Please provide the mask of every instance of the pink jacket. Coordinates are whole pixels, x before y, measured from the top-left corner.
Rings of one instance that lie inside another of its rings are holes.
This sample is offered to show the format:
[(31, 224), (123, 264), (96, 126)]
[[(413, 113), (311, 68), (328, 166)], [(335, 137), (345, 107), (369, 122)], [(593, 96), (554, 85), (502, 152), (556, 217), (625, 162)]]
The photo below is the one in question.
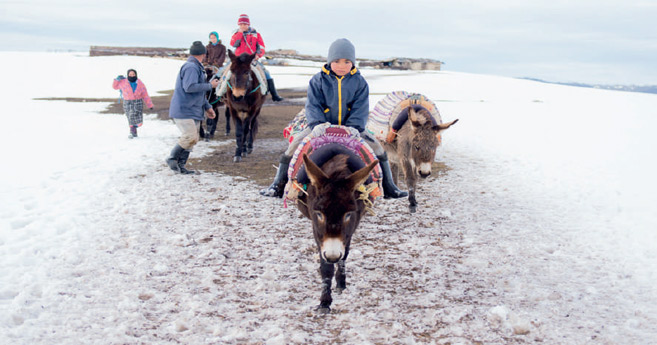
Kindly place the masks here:
[(147, 108), (152, 108), (153, 104), (149, 96), (145, 86), (141, 80), (137, 78), (137, 87), (133, 93), (132, 88), (128, 79), (116, 80), (116, 78), (113, 82), (113, 88), (116, 90), (122, 90), (122, 95), (125, 100), (132, 100), (143, 99)]

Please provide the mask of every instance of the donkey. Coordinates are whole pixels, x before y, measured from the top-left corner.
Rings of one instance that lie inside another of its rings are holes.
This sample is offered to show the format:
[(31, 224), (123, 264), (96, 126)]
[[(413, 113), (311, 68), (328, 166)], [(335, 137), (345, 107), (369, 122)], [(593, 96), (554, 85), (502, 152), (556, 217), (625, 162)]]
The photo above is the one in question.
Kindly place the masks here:
[[(220, 101), (214, 89), (210, 91), (206, 92), (206, 98), (212, 107), (216, 115), (215, 119), (206, 119), (206, 126), (205, 130), (202, 125), (200, 128), (201, 137), (208, 139), (213, 137), (215, 131), (219, 120), (218, 118), (219, 114), (219, 108), (225, 104)], [(225, 135), (228, 136), (231, 128), (230, 125), (230, 113), (227, 107), (225, 107), (226, 128)], [(215, 69), (207, 67), (205, 67), (207, 78), (207, 82), (210, 82), (214, 77)]]
[(251, 64), (256, 55), (254, 54), (249, 55), (244, 53), (237, 58), (232, 51), (228, 49), (228, 54), (231, 61), (230, 70), (232, 74), (228, 81), (228, 90), (224, 96), (224, 100), (230, 113), (235, 125), (236, 144), (237, 144), (233, 161), (240, 162), (242, 157), (253, 152), (253, 145), (258, 129), (258, 116), (265, 99), (259, 89), (261, 87), (256, 76), (251, 69)]
[[(338, 154), (326, 161), (320, 169), (304, 152), (302, 157), (310, 183), (306, 194), (302, 192), (296, 205), (303, 215), (311, 220), (315, 240), (320, 256), (320, 269), (322, 280), (322, 291), (320, 299), (320, 304), (316, 309), (321, 313), (328, 313), (332, 302), (331, 291), (332, 281), (335, 272), (336, 279), (336, 292), (341, 293), (346, 287), (346, 279), (345, 262), (348, 257), (351, 239), (365, 211), (365, 203), (358, 198), (357, 188), (367, 180), (371, 172), (378, 163), (376, 159), (366, 166), (354, 172), (350, 171), (347, 161), (349, 156), (345, 154)], [(337, 274), (334, 270), (337, 265)]]
[(416, 110), (411, 106), (408, 107), (408, 120), (400, 129), (397, 134), (397, 139), (391, 143), (384, 142), (384, 148), (390, 157), (390, 161), (393, 163), (391, 169), (396, 184), (401, 166), (405, 176), (405, 181), (408, 188), (409, 212), (414, 213), (417, 209), (417, 203), (415, 195), (418, 174), (422, 178), (428, 177), (431, 173), (432, 163), (435, 159), (437, 148), (441, 142), (441, 132), (447, 129), (458, 121), (457, 119), (448, 123), (442, 124), (440, 119), (435, 119), (438, 124), (433, 125), (431, 113), (427, 109), (423, 108)]

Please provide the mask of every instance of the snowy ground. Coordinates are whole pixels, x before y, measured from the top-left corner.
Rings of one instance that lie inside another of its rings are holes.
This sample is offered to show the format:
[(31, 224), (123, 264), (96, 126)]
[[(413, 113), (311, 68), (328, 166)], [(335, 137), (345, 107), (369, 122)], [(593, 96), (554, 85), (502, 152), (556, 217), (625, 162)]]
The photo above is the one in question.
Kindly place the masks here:
[[(657, 96), (566, 87), (498, 77), (448, 72), (406, 72), (363, 70), (372, 91), (372, 105), (387, 92), (398, 90), (421, 92), (436, 100), (445, 120), (460, 119), (445, 135), (439, 158), (450, 170), (420, 184), (418, 214), (408, 215), (406, 201), (383, 200), (376, 205), (377, 217), (366, 217), (354, 238), (348, 266), (348, 289), (335, 297), (331, 315), (314, 314), (320, 293), (317, 259), (309, 223), (293, 208), (283, 209), (279, 200), (261, 198), (250, 181), (208, 173), (192, 177), (175, 175), (162, 162), (179, 135), (173, 124), (148, 117), (138, 140), (127, 140), (127, 122), (122, 116), (98, 114), (105, 105), (31, 100), (40, 97), (117, 97), (110, 85), (113, 77), (135, 67), (151, 93), (171, 88), (181, 61), (127, 57), (90, 58), (82, 54), (2, 53), (2, 76), (10, 82), (3, 91), (3, 163), (0, 196), (0, 344), (118, 344), (161, 343), (210, 344), (305, 344), (330, 342), (356, 344), (657, 344), (657, 193), (655, 157), (657, 114)], [(304, 87), (316, 68), (272, 66), (278, 87)], [(215, 144), (200, 143), (193, 156), (210, 152)]]

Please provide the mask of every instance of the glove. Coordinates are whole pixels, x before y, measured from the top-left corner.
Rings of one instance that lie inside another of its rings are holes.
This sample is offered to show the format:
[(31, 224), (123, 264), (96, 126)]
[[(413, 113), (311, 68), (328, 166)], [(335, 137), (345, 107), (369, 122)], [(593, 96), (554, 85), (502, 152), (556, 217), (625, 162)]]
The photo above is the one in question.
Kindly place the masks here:
[(118, 75), (116, 79), (116, 80), (120, 81), (121, 80), (126, 78), (122, 75)]

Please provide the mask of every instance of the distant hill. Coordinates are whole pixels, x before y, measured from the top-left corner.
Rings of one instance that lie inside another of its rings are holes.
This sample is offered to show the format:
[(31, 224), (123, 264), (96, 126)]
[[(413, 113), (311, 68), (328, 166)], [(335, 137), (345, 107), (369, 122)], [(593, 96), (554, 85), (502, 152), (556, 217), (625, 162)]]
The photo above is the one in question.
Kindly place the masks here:
[(524, 77), (519, 79), (530, 80), (545, 83), (564, 85), (582, 87), (601, 89), (621, 91), (646, 93), (657, 94), (657, 85), (644, 85), (640, 86), (636, 85), (613, 85), (593, 84), (577, 83), (555, 82), (551, 82), (535, 78)]

